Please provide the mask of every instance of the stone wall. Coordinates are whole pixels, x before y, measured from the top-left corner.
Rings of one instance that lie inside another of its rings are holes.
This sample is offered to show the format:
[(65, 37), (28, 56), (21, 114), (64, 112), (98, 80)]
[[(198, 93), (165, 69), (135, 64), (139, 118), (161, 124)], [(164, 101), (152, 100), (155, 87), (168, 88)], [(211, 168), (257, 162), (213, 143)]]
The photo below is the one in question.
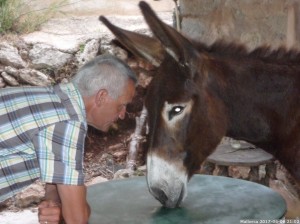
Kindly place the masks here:
[[(249, 48), (253, 48), (265, 44), (276, 47), (280, 45), (285, 45), (287, 40), (287, 33), (293, 34), (299, 23), (298, 22), (297, 14), (298, 8), (296, 1), (286, 0), (179, 0), (181, 16), (182, 16), (182, 30), (186, 35), (204, 42), (210, 44), (219, 39), (224, 39), (230, 41), (234, 41), (246, 44)], [(293, 36), (291, 45), (299, 45), (299, 41), (294, 42)], [(293, 18), (293, 8), (297, 15)], [(287, 32), (288, 28), (287, 23), (290, 23), (289, 31)]]

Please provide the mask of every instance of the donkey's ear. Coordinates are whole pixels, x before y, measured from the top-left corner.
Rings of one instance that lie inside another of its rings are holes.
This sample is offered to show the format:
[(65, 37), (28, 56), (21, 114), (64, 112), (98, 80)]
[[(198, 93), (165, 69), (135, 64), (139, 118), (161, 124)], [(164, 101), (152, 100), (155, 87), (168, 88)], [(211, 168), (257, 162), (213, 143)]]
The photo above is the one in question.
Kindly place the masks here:
[(191, 56), (198, 55), (196, 50), (190, 41), (177, 31), (173, 28), (161, 21), (155, 13), (151, 8), (146, 2), (141, 1), (139, 4), (143, 15), (146, 21), (153, 33), (161, 42), (166, 52), (172, 56), (176, 61), (182, 64), (187, 64)]
[(139, 34), (119, 28), (108, 21), (104, 16), (99, 16), (99, 20), (103, 22), (108, 28), (125, 47), (135, 55), (142, 58), (147, 60), (148, 61), (153, 65), (158, 67), (160, 65), (164, 58), (164, 54), (165, 52), (160, 42), (156, 39), (149, 37), (145, 35)]

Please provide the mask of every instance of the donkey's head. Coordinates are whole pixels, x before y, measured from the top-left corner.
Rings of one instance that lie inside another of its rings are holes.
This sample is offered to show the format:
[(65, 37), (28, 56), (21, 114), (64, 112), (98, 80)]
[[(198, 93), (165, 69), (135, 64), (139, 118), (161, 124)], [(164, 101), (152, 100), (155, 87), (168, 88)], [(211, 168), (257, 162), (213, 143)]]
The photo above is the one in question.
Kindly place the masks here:
[(147, 158), (147, 179), (150, 192), (164, 205), (168, 207), (177, 207), (187, 194), (186, 186), (189, 179), (200, 166), (201, 162), (209, 155), (219, 142), (224, 133), (225, 126), (219, 113), (223, 109), (221, 104), (209, 89), (209, 84), (212, 80), (210, 72), (214, 68), (208, 55), (197, 50), (189, 40), (172, 28), (161, 21), (146, 3), (140, 2), (140, 7), (145, 18), (156, 38), (152, 38), (118, 28), (103, 17), (99, 18), (130, 51), (157, 66), (157, 73), (148, 87), (148, 91), (145, 103), (148, 113), (149, 137), (149, 148)]

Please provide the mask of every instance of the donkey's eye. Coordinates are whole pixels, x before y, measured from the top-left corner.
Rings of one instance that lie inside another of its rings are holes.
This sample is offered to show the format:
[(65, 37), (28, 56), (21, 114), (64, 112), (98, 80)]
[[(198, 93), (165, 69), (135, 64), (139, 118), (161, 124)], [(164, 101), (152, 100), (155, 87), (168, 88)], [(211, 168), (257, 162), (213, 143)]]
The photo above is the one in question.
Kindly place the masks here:
[(173, 117), (178, 115), (182, 113), (185, 107), (181, 106), (174, 106), (169, 112), (169, 119), (170, 121)]

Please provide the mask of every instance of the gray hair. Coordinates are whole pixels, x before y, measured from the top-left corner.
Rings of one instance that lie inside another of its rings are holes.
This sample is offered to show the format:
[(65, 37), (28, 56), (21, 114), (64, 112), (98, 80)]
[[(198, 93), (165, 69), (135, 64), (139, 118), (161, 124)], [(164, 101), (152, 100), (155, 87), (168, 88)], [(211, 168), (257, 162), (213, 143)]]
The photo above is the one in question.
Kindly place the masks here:
[(71, 81), (79, 90), (82, 96), (91, 96), (97, 93), (101, 89), (106, 89), (111, 97), (115, 99), (119, 97), (124, 89), (127, 81), (132, 80), (136, 85), (137, 81), (137, 77), (127, 64), (121, 60), (114, 56), (110, 55), (102, 55), (96, 57), (92, 60), (83, 65), (71, 80)]

